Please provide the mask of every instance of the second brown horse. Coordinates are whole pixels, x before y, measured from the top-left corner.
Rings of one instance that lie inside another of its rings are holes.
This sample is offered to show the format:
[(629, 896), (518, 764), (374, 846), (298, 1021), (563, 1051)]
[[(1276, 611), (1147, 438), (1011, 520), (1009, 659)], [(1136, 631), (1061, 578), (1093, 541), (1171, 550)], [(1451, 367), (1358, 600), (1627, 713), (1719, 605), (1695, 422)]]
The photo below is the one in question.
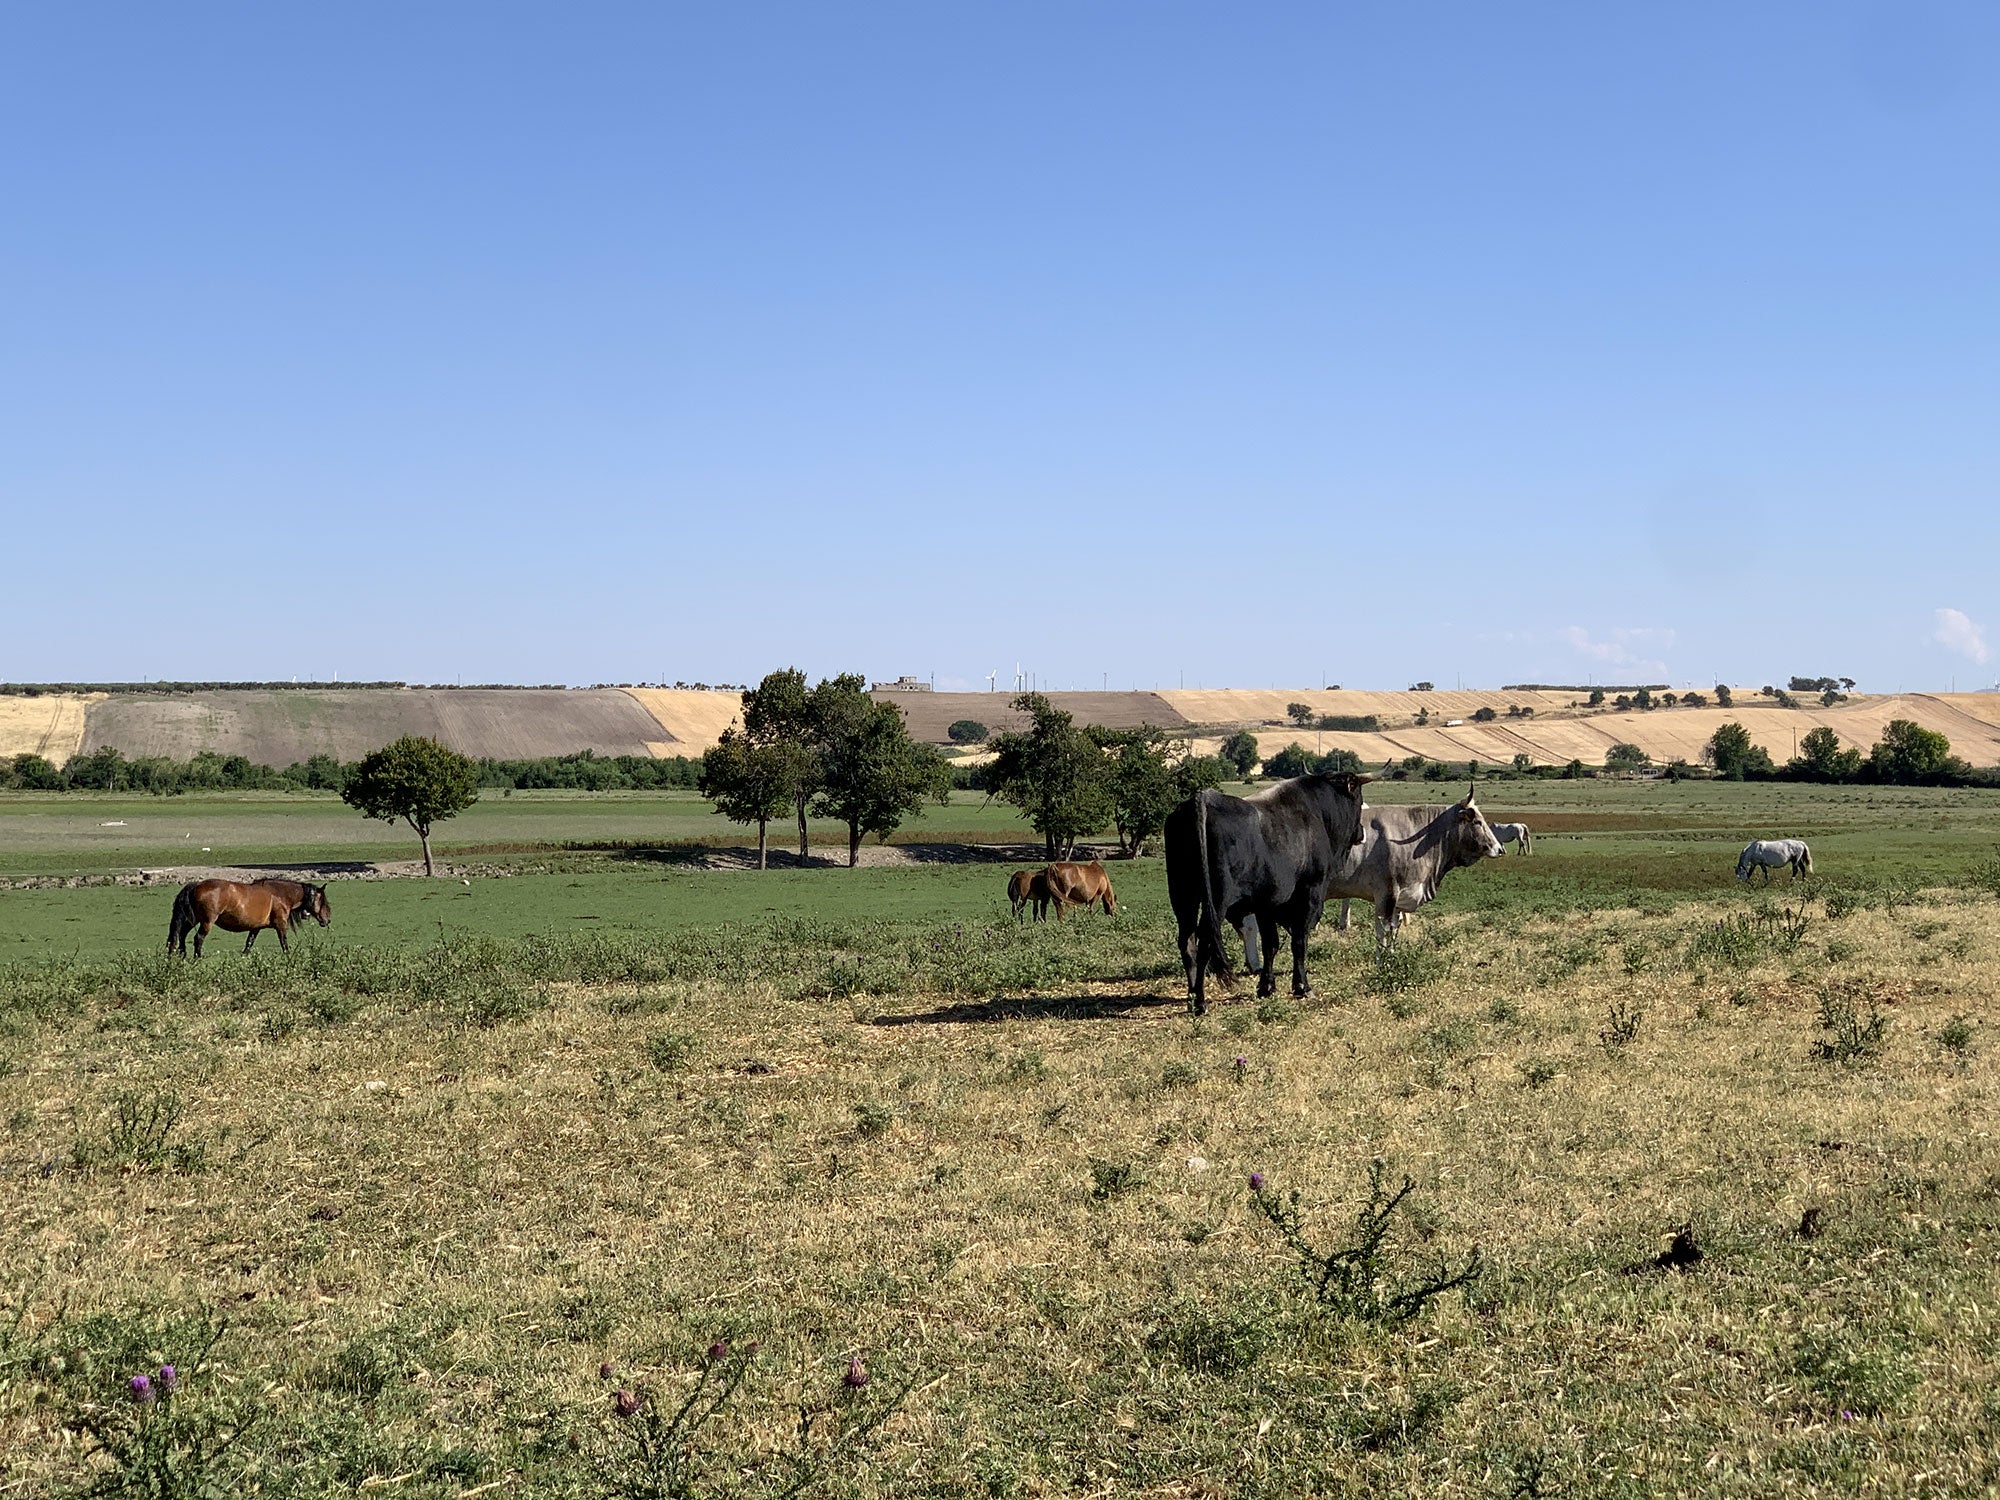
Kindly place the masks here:
[(267, 928), (275, 931), (282, 950), (288, 950), (287, 929), (303, 914), (325, 927), (330, 925), (331, 910), (324, 886), (279, 879), (265, 879), (250, 883), (213, 879), (183, 885), (174, 902), (166, 951), (186, 956), (188, 934), (194, 933), (194, 957), (199, 960), (208, 931), (218, 926), (228, 932), (248, 932), (244, 951), (248, 954), (259, 932)]
[(1115, 915), (1116, 901), (1111, 882), (1101, 863), (1093, 860), (1088, 862), (1066, 861), (1049, 864), (1043, 872), (1057, 919), (1061, 920), (1066, 906), (1089, 906), (1100, 903), (1106, 915)]

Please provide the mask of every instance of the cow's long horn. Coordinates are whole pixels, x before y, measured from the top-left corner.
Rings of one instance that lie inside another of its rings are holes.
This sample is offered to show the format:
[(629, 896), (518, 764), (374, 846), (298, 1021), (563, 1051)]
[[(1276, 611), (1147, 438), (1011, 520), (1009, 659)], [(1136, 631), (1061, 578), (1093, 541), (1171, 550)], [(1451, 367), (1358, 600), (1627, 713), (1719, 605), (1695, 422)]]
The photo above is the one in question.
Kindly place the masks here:
[(1376, 773), (1354, 773), (1354, 778), (1357, 784), (1366, 784), (1381, 779), (1380, 775)]

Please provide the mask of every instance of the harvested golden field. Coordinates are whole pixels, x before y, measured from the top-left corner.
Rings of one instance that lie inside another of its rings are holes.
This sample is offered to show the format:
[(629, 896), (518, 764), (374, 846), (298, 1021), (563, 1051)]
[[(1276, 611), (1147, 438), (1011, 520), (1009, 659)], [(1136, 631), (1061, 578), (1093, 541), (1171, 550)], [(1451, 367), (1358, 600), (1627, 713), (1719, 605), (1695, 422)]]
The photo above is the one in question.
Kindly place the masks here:
[(88, 705), (104, 700), (104, 694), (75, 695), (44, 694), (33, 697), (9, 695), (0, 696), (0, 755), (37, 754), (59, 766), (81, 749)]
[(664, 732), (662, 740), (647, 743), (649, 751), (657, 758), (677, 755), (697, 758), (716, 743), (725, 729), (740, 723), (742, 707), (739, 693), (667, 689), (629, 688), (623, 690), (652, 716)]
[[(1313, 999), (1231, 1002), (1189, 1017), (1158, 905), (1056, 925), (885, 932), (808, 920), (645, 945), (521, 946), (363, 961), (307, 944), (291, 960), (104, 971), (10, 993), (0, 1208), (0, 1493), (48, 1493), (165, 1454), (228, 1494), (1066, 1496), (1982, 1494), (2000, 1483), (2000, 1169), (1990, 1004), (2000, 977), (2000, 904), (1976, 887), (1762, 905), (1749, 895), (1608, 909), (1513, 906), (1423, 918), (1386, 969), (1360, 932), (1316, 944)], [(715, 1341), (712, 1420), (692, 1433), (668, 1427)], [(172, 1402), (134, 1405), (126, 1382), (174, 1362)], [(643, 1443), (685, 1458), (685, 1475), (650, 1464)]]
[[(1430, 759), (1501, 764), (1524, 752), (1535, 764), (1560, 764), (1576, 758), (1595, 766), (1614, 743), (1635, 743), (1659, 763), (1678, 758), (1698, 764), (1708, 741), (1722, 723), (1737, 722), (1780, 763), (1793, 757), (1797, 741), (1817, 726), (1833, 728), (1844, 744), (1868, 749), (1891, 719), (1906, 718), (1947, 735), (1954, 753), (1977, 765), (2000, 764), (2000, 695), (1892, 695), (1861, 697), (1826, 709), (1807, 699), (1808, 706), (1788, 710), (1754, 696), (1741, 696), (1731, 708), (1662, 708), (1649, 711), (1571, 710), (1565, 696), (1560, 709), (1525, 718), (1506, 717), (1508, 705), (1534, 706), (1534, 695), (1441, 693), (1425, 694), (1204, 694), (1198, 717), (1213, 724), (1205, 712), (1227, 708), (1232, 697), (1255, 698), (1251, 706), (1265, 708), (1264, 698), (1363, 700), (1375, 706), (1315, 707), (1315, 712), (1380, 715), (1385, 728), (1377, 734), (1267, 726), (1252, 728), (1266, 754), (1294, 740), (1316, 750), (1351, 749), (1368, 765), (1418, 754)], [(1389, 719), (1390, 713), (1413, 714), (1400, 700), (1430, 708), (1432, 722), (1422, 727)], [(1485, 724), (1471, 721), (1471, 714), (1483, 705), (1495, 708), (1501, 716)], [(1198, 748), (1211, 752), (1221, 736), (1199, 739)]]

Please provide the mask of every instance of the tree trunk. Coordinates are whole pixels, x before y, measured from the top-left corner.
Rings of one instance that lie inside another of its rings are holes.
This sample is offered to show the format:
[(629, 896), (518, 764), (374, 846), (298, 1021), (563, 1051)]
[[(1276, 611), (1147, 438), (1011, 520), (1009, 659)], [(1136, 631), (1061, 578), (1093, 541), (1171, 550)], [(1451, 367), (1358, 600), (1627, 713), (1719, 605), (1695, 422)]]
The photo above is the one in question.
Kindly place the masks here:
[(1045, 856), (1048, 862), (1055, 862), (1058, 857), (1056, 836), (1052, 833), (1047, 833), (1045, 837)]
[(759, 844), (758, 848), (759, 860), (758, 867), (760, 871), (767, 869), (767, 844), (768, 820), (762, 818), (758, 819), (759, 836)]
[(434, 877), (434, 872), (432, 854), (428, 837), (428, 828), (412, 823), (412, 827), (418, 832), (422, 846), (426, 877)]
[(800, 863), (804, 865), (809, 855), (807, 824), (807, 802), (802, 798), (797, 803)]
[(858, 823), (850, 821), (849, 826), (849, 868), (858, 868), (858, 852), (863, 836), (863, 832)]

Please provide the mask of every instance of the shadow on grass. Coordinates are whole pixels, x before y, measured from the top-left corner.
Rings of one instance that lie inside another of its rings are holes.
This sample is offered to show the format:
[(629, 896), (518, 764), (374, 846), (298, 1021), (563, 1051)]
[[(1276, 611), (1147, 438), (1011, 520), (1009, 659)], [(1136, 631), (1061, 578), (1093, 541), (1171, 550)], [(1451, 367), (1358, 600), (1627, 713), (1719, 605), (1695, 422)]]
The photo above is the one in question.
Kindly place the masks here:
[(989, 1000), (959, 1002), (922, 1012), (877, 1015), (868, 1024), (885, 1027), (926, 1024), (952, 1024), (1045, 1019), (1070, 1020), (1102, 1020), (1127, 1018), (1132, 1012), (1165, 1008), (1185, 1009), (1188, 1001), (1181, 995), (1140, 994), (1136, 995), (1082, 995), (1022, 997), (995, 997)]

